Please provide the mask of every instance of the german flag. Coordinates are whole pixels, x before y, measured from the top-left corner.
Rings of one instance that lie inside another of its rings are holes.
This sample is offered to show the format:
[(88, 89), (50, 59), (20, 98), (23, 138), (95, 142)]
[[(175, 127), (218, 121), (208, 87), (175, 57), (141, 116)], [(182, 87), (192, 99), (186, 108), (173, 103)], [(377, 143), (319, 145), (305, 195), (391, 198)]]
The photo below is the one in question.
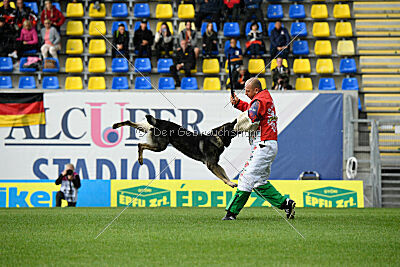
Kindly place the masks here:
[(33, 125), (41, 124), (45, 124), (45, 113), (43, 101), (43, 93), (0, 93), (0, 127), (26, 126)]

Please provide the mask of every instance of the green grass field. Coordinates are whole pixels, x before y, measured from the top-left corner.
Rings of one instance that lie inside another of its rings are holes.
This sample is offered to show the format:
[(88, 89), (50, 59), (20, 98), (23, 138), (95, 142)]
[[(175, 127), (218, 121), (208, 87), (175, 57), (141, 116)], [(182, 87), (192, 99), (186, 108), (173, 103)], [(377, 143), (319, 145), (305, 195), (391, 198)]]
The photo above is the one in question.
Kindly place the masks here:
[(215, 265), (245, 266), (298, 265), (398, 265), (400, 261), (400, 209), (297, 209), (297, 216), (293, 223), (307, 239), (303, 241), (272, 208), (244, 208), (237, 221), (220, 221), (225, 211), (221, 208), (129, 208), (122, 215), (108, 230), (95, 241), (94, 238), (123, 208), (63, 208), (41, 209), (37, 208), (25, 209), (0, 209), (1, 240), (0, 253), (0, 266), (31, 265), (99, 265), (155, 265)]

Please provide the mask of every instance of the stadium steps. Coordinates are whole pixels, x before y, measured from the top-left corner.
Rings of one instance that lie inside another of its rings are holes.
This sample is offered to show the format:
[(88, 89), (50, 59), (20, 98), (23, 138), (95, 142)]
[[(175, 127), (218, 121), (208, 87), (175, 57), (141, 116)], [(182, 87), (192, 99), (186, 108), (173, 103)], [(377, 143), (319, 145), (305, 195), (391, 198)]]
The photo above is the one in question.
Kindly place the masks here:
[(357, 36), (400, 36), (400, 19), (357, 19), (355, 23), (355, 28)]
[(364, 73), (381, 73), (385, 74), (394, 73), (400, 73), (400, 56), (360, 56), (359, 62), (360, 64), (361, 72)]
[(385, 167), (382, 167), (382, 203), (383, 207), (400, 207), (400, 166), (389, 166)]
[(353, 4), (353, 12), (355, 18), (400, 18), (400, 2), (396, 1), (387, 1), (382, 2), (382, 1), (371, 2), (355, 1)]
[(400, 54), (400, 37), (361, 37), (357, 39), (358, 54), (362, 55), (395, 55)]

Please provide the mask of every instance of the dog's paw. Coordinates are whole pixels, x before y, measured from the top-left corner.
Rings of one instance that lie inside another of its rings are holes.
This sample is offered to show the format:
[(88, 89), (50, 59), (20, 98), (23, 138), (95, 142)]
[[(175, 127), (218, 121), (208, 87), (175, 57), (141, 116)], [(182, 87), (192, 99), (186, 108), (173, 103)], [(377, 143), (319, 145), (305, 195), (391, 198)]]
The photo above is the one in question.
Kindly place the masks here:
[(118, 123), (114, 123), (116, 124), (113, 124), (112, 128), (115, 129), (119, 128), (120, 126), (120, 124)]
[(228, 184), (226, 185), (228, 185), (232, 188), (234, 188), (238, 186), (237, 184), (230, 181), (226, 183)]
[(143, 159), (144, 158), (140, 157), (138, 159), (139, 164), (142, 165), (143, 165)]

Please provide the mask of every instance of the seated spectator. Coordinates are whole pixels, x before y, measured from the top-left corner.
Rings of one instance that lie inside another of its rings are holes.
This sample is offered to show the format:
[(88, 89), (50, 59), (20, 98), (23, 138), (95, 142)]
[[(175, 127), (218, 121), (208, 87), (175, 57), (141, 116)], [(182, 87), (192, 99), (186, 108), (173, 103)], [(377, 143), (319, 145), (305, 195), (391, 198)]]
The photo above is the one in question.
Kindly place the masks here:
[(119, 57), (122, 53), (125, 57), (129, 57), (129, 32), (125, 30), (125, 25), (122, 23), (118, 25), (118, 29), (113, 33), (113, 46), (117, 48), (117, 50), (121, 53), (118, 53), (113, 47), (112, 52), (112, 58)]
[(262, 33), (258, 30), (259, 26), (258, 26), (257, 22), (255, 22), (251, 24), (251, 29), (247, 36), (246, 49), (246, 54), (250, 54), (251, 58), (256, 58), (254, 57), (260, 58), (261, 56), (260, 55), (264, 53), (265, 53), (265, 47), (264, 43), (262, 39)]
[(134, 42), (135, 50), (138, 50), (138, 56), (143, 58), (145, 54), (148, 58), (151, 58), (151, 48), (154, 39), (151, 30), (147, 29), (147, 22), (146, 20), (142, 20), (140, 26), (140, 28), (135, 31), (134, 36)]
[(45, 20), (45, 28), (42, 28), (41, 32), (41, 36), (43, 41), (43, 44), (41, 48), (41, 52), (44, 59), (48, 57), (48, 53), (50, 53), (51, 57), (56, 59), (58, 58), (57, 53), (57, 51), (61, 49), (61, 42), (60, 44), (61, 39), (60, 35), (56, 29), (56, 28), (51, 25), (51, 21), (49, 20)]
[(243, 64), (243, 59), (242, 50), (236, 46), (237, 42), (235, 38), (232, 38), (230, 41), (230, 46), (227, 50), (226, 53), (226, 57), (230, 56), (231, 66), (230, 70), (232, 73), (233, 80), (235, 81), (237, 80), (238, 72), (239, 67)]
[(213, 25), (210, 21), (207, 25), (207, 28), (203, 35), (203, 54), (204, 54), (206, 58), (212, 56), (213, 52), (218, 51), (217, 42), (217, 34), (213, 29)]
[(236, 79), (234, 79), (234, 89), (244, 89), (245, 83), (250, 77), (250, 74), (247, 69), (243, 66), (242, 65), (239, 69), (238, 74)]
[(41, 23), (44, 25), (45, 20), (50, 20), (52, 26), (56, 28), (59, 33), (60, 29), (64, 22), (65, 22), (65, 18), (63, 14), (56, 8), (52, 5), (52, 1), (48, 0), (45, 0), (45, 7), (42, 12), (41, 15)]
[(229, 17), (231, 17), (231, 21), (239, 21), (240, 17), (239, 18), (240, 12), (240, 0), (223, 0), (224, 3), (222, 7), (222, 16), (224, 21), (229, 21)]
[(177, 49), (176, 55), (174, 60), (174, 64), (170, 68), (170, 72), (173, 76), (176, 84), (176, 87), (180, 87), (180, 82), (178, 74), (178, 71), (183, 70), (184, 70), (185, 74), (185, 76), (190, 77), (191, 77), (191, 69), (195, 69), (196, 63), (196, 61), (194, 51), (192, 47), (187, 45), (187, 43), (185, 40), (181, 40), (180, 43), (180, 48)]
[(32, 24), (29, 20), (25, 20), (20, 35), (21, 36), (16, 39), (16, 49), (10, 56), (14, 57), (15, 58), (21, 58), (24, 52), (27, 51), (32, 50), (36, 50), (38, 47), (38, 38), (37, 34), (36, 29), (32, 27)]
[(282, 27), (282, 25), (280, 21), (276, 21), (275, 26), (275, 27), (271, 32), (270, 40), (271, 44), (270, 50), (271, 52), (271, 58), (274, 58), (281, 50), (282, 52), (278, 55), (283, 58), (287, 59), (289, 52), (289, 47), (285, 47), (290, 43), (290, 36), (287, 29)]
[(195, 19), (195, 24), (197, 29), (201, 29), (201, 23), (202, 23), (204, 19), (208, 17), (209, 20), (217, 23), (218, 26), (219, 22), (219, 18), (221, 7), (222, 1), (220, 0), (198, 0), (199, 10), (200, 11), (196, 12)]
[(156, 56), (158, 60), (161, 56), (163, 50), (165, 53), (165, 57), (169, 57), (170, 50), (171, 52), (173, 48), (173, 38), (170, 30), (166, 22), (163, 22), (161, 26), (159, 31), (156, 33), (155, 38), (155, 42)]
[(262, 0), (244, 0), (245, 7), (244, 8), (245, 17), (243, 25), (243, 33), (245, 33), (246, 24), (252, 20), (254, 15), (257, 18), (254, 20), (261, 22), (263, 32), (265, 33), (264, 16), (261, 8)]
[(16, 30), (18, 30), (18, 32), (22, 29), (24, 21), (29, 20), (34, 28), (36, 28), (37, 22), (37, 17), (32, 10), (28, 7), (24, 6), (24, 4), (23, 0), (17, 0), (16, 5), (16, 9), (11, 13), (10, 18), (15, 26)]
[[(15, 48), (15, 44), (16, 34), (13, 28), (10, 24), (5, 23), (5, 19), (4, 17), (0, 17), (0, 56), (3, 57), (12, 56), (12, 52), (13, 52)], [(15, 51), (15, 57), (17, 57), (17, 53)]]
[(14, 9), (10, 6), (10, 2), (9, 0), (5, 0), (3, 1), (3, 5), (4, 6), (0, 7), (0, 16), (5, 18), (5, 22), (10, 24), (12, 20), (11, 20), (10, 16), (14, 11)]
[(283, 59), (282, 57), (277, 57), (277, 66), (271, 72), (273, 81), (272, 88), (275, 90), (290, 90), (293, 88), (289, 85), (290, 75), (290, 69), (282, 65)]
[(180, 32), (179, 37), (179, 42), (182, 40), (186, 40), (187, 44), (193, 48), (195, 53), (196, 59), (198, 58), (200, 50), (197, 46), (197, 33), (195, 29), (192, 29), (192, 24), (190, 21), (186, 21), (185, 24), (185, 28)]

